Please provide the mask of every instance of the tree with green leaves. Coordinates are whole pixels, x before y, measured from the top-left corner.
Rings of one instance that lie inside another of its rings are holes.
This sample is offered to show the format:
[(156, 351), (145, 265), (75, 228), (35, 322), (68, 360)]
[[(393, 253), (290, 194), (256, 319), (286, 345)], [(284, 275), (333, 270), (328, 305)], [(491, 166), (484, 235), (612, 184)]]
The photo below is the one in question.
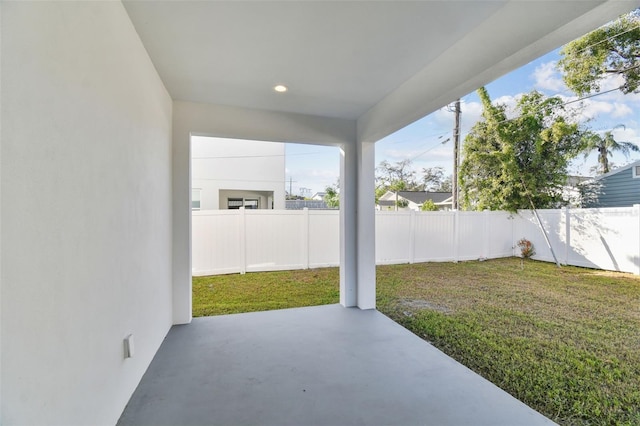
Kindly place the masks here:
[(438, 207), (433, 200), (429, 199), (428, 198), (421, 206), (421, 211), (439, 211), (439, 209)]
[(580, 151), (582, 134), (577, 124), (569, 122), (563, 114), (563, 101), (556, 97), (548, 98), (536, 91), (523, 95), (516, 105), (516, 117), (508, 120), (505, 105), (493, 105), (487, 91), (484, 87), (477, 90), (483, 106), (483, 120), (477, 122), (465, 139), (463, 154), (464, 158), (460, 168), (460, 189), (465, 209), (514, 211), (530, 208), (532, 204), (537, 208), (551, 208), (562, 203), (562, 188), (566, 181), (568, 164)]
[(451, 192), (451, 176), (445, 177), (443, 167), (431, 167), (422, 169), (422, 176), (418, 181), (416, 178), (416, 171), (412, 169), (412, 161), (407, 159), (393, 163), (383, 160), (376, 169), (376, 203), (387, 191), (391, 191), (395, 193), (395, 203), (396, 209), (406, 207), (408, 204), (406, 200), (399, 199), (398, 191), (428, 191)]
[(604, 174), (610, 172), (610, 166), (609, 157), (615, 152), (620, 152), (628, 158), (629, 154), (632, 152), (640, 152), (640, 148), (632, 142), (622, 141), (616, 141), (613, 135), (613, 130), (610, 130), (601, 135), (597, 133), (590, 132), (585, 135), (583, 149), (585, 157), (586, 157), (595, 150), (598, 154), (598, 168), (597, 172), (600, 174)]
[(340, 201), (339, 198), (339, 189), (337, 184), (336, 184), (325, 187), (325, 194), (323, 199), (329, 208), (339, 208)]
[(577, 94), (581, 96), (594, 92), (599, 92), (601, 83), (608, 75), (621, 75), (624, 82), (620, 88), (623, 93), (638, 93), (640, 89), (640, 12), (636, 10), (567, 44), (560, 51), (561, 58), (558, 65), (567, 86)]
[(390, 186), (389, 184), (388, 190), (395, 192), (395, 208), (396, 212), (399, 208), (402, 208), (407, 206), (406, 200), (399, 200), (399, 191), (407, 191), (407, 183), (402, 180), (395, 180)]
[(389, 189), (392, 187), (402, 187), (402, 190), (419, 190), (419, 185), (414, 178), (416, 173), (412, 168), (412, 162), (409, 158), (392, 164), (386, 160), (382, 160), (376, 170), (377, 174), (376, 173), (377, 186)]
[(449, 175), (443, 179), (440, 183), (440, 185), (434, 190), (437, 192), (452, 192), (453, 188), (452, 187), (452, 182), (453, 178), (452, 175)]
[(406, 159), (393, 164), (384, 159), (376, 169), (376, 201), (389, 190), (395, 192), (395, 209), (398, 210), (398, 207), (407, 207), (403, 204), (403, 200), (399, 200), (398, 191), (407, 191), (420, 190), (420, 186), (415, 179), (415, 172), (412, 168), (412, 163), (410, 159)]
[(451, 192), (451, 176), (445, 177), (445, 172), (443, 167), (438, 166), (436, 167), (430, 167), (422, 169), (422, 190), (428, 191), (443, 192)]

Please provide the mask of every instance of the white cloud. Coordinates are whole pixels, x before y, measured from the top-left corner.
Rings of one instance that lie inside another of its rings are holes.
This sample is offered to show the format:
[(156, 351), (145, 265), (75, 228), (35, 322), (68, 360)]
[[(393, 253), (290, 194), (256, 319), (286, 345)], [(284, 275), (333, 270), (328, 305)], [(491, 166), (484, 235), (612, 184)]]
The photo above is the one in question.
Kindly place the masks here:
[[(289, 192), (289, 178), (293, 177), (292, 188), (293, 194), (300, 195), (307, 195), (307, 196), (319, 191), (323, 191), (328, 186), (333, 184), (338, 180), (339, 174), (339, 170), (321, 169), (314, 169), (294, 168), (291, 172), (287, 172), (287, 179), (285, 183), (286, 189)], [(302, 194), (301, 192), (302, 188), (307, 188), (309, 193)]]
[(506, 106), (506, 114), (508, 118), (512, 118), (516, 116), (516, 107), (518, 102), (521, 98), (524, 95), (520, 93), (515, 95), (506, 95), (499, 97), (492, 102), (497, 105), (502, 105)]
[(452, 108), (448, 106), (444, 106), (446, 107), (441, 108), (432, 114), (434, 122), (433, 123), (435, 126), (448, 128), (447, 127), (453, 128), (454, 118), (454, 113)]
[(618, 127), (614, 129), (613, 128), (612, 133), (616, 141), (625, 141), (633, 143), (640, 146), (640, 133), (637, 128), (623, 127)]
[[(621, 86), (624, 79), (618, 75), (612, 75), (602, 80), (600, 84), (600, 94), (569, 105), (565, 108), (580, 122), (585, 122), (603, 118), (618, 121), (630, 117), (640, 105), (640, 94), (624, 94), (620, 91), (615, 89)], [(561, 78), (561, 74), (557, 71), (555, 62), (547, 62), (538, 66), (532, 75), (536, 88), (555, 91), (559, 93), (568, 91)], [(570, 97), (558, 95), (566, 101), (576, 100), (577, 96)], [(608, 93), (601, 93), (609, 90), (615, 91)]]
[(636, 104), (640, 107), (640, 94), (636, 93), (624, 94), (619, 90), (615, 90), (621, 86), (624, 82), (622, 77), (618, 75), (612, 75), (601, 82), (601, 93), (610, 90), (614, 90), (613, 92), (603, 94), (595, 96), (596, 99), (603, 101), (616, 102), (629, 105)]
[(614, 74), (607, 77), (600, 82), (600, 92), (611, 90), (618, 88), (624, 84), (624, 78), (620, 75)]
[(586, 122), (606, 114), (610, 114), (614, 109), (613, 104), (592, 99), (586, 99), (581, 101), (570, 104), (566, 106), (567, 111), (575, 115), (576, 119), (580, 122)]
[(453, 148), (446, 148), (451, 146), (451, 142), (450, 140), (444, 143), (436, 141), (429, 145), (424, 146), (422, 149), (386, 149), (382, 154), (384, 158), (393, 163), (394, 162), (410, 159), (414, 162), (418, 160), (425, 161), (425, 160), (434, 161), (447, 160), (452, 156), (451, 149)]
[[(566, 106), (566, 110), (571, 114), (573, 114), (578, 121), (584, 123), (596, 119), (611, 119), (624, 123), (623, 119), (634, 115), (634, 110), (624, 98), (619, 101), (612, 101), (597, 97), (593, 97), (572, 103)], [(572, 98), (562, 98), (566, 101), (571, 101), (577, 99), (574, 97)]]
[(339, 171), (335, 170), (317, 169), (316, 169), (308, 171), (308, 176), (315, 178), (330, 179), (335, 179)]
[(531, 77), (534, 79), (534, 85), (535, 89), (553, 91), (557, 93), (565, 91), (566, 87), (563, 82), (561, 76), (556, 67), (556, 61), (543, 63), (536, 67)]
[(481, 102), (463, 102), (461, 106), (461, 127), (467, 131), (471, 128), (474, 124), (482, 119), (482, 112), (483, 110)]
[(627, 116), (632, 114), (633, 110), (627, 105), (623, 103), (619, 103), (617, 102), (613, 104), (613, 111), (611, 115), (615, 118), (619, 118)]

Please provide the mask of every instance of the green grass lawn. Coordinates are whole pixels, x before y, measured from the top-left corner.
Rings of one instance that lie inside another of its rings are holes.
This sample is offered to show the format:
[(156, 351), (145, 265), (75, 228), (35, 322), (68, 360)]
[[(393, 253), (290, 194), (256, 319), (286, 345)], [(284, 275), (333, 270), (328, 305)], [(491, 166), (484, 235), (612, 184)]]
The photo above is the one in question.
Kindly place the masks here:
[[(550, 263), (527, 261), (522, 269), (520, 259), (510, 258), (479, 262), (445, 263), (381, 266), (377, 267), (377, 301), (379, 310), (489, 380), (555, 421), (564, 425), (621, 424), (640, 425), (640, 278), (630, 275), (572, 267), (559, 268)], [(198, 316), (314, 305), (338, 302), (338, 268), (194, 278), (194, 315)]]
[(280, 309), (338, 303), (339, 299), (339, 268), (322, 268), (324, 269), (267, 272), (199, 277), (193, 277), (193, 316), (204, 316)]

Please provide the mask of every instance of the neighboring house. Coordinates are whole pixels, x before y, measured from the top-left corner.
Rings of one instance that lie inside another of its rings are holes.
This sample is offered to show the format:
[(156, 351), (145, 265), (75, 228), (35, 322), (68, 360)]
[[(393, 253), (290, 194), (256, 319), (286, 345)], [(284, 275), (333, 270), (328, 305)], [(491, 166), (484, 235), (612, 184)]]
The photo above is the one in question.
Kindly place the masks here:
[[(452, 192), (446, 192), (412, 191), (398, 191), (398, 210), (411, 210), (420, 211), (423, 203), (428, 200), (432, 200), (437, 207), (441, 210), (451, 210), (452, 204)], [(396, 210), (396, 193), (393, 191), (387, 191), (379, 200), (376, 209), (383, 211), (391, 211)]]
[(636, 161), (628, 165), (621, 167), (603, 175), (597, 177), (585, 184), (586, 192), (583, 207), (628, 207), (636, 204), (640, 204), (640, 161)]
[(249, 209), (285, 209), (285, 145), (281, 143), (202, 137), (194, 137), (191, 144), (192, 184), (192, 210), (238, 209), (242, 207)]
[(316, 192), (311, 198), (312, 200), (323, 201), (326, 194), (326, 192)]
[(564, 200), (566, 200), (568, 206), (573, 208), (577, 208), (582, 207), (584, 195), (582, 190), (584, 182), (585, 183), (593, 178), (582, 176), (568, 176), (565, 184), (562, 189), (562, 195)]

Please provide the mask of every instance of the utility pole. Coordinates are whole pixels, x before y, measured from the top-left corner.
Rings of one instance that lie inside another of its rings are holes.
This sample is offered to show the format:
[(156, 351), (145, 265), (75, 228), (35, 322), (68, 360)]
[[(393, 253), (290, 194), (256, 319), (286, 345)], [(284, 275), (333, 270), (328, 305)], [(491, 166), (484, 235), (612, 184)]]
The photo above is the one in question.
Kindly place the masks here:
[(454, 150), (453, 156), (454, 158), (452, 180), (452, 209), (457, 211), (459, 207), (458, 198), (458, 178), (459, 156), (460, 130), (460, 120), (461, 112), (460, 99), (458, 98), (455, 102), (454, 109), (455, 119), (454, 130), (453, 128)]
[(292, 187), (292, 183), (298, 181), (293, 181), (291, 176), (290, 175), (289, 182), (289, 199), (293, 199)]

